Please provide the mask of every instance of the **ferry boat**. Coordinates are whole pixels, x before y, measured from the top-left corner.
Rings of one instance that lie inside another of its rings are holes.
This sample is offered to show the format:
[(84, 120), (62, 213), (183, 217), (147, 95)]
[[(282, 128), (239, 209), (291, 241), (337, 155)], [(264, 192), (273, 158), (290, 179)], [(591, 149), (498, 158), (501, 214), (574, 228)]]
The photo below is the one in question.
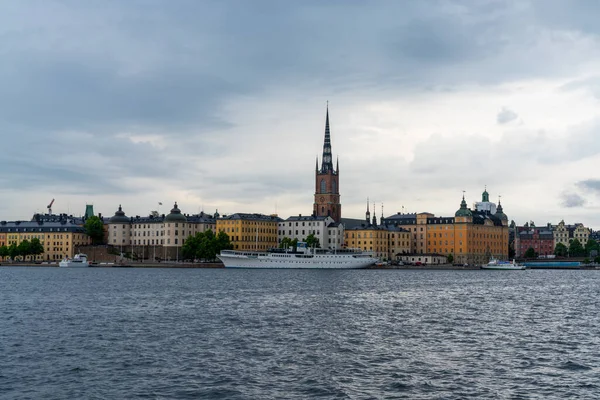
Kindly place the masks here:
[(502, 261), (492, 258), (486, 265), (482, 265), (480, 269), (501, 270), (525, 270), (527, 266), (516, 263), (515, 260), (509, 261)]
[(71, 260), (69, 257), (65, 257), (62, 261), (59, 262), (59, 267), (89, 267), (89, 264), (87, 260), (87, 255), (80, 253), (76, 254)]
[(378, 259), (373, 257), (372, 253), (356, 249), (329, 250), (316, 248), (308, 248), (305, 243), (300, 242), (297, 246), (297, 250), (293, 251), (281, 249), (275, 249), (265, 252), (256, 252), (244, 251), (224, 250), (217, 256), (223, 263), (228, 268), (299, 269), (358, 269), (365, 268), (378, 262)]

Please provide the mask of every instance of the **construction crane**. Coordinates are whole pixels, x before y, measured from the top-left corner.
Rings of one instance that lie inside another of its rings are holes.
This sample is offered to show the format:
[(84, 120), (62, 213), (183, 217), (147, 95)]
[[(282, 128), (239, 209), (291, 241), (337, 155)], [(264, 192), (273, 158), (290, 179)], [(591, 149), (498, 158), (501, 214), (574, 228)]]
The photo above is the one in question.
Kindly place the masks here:
[(47, 207), (49, 216), (50, 215), (52, 215), (52, 206), (55, 200), (54, 197), (48, 206)]

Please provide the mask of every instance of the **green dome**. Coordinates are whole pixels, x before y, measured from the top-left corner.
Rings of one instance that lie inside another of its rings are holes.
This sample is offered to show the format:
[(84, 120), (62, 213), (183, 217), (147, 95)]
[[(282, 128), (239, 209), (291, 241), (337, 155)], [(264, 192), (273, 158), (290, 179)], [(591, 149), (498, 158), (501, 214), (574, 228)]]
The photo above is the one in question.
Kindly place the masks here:
[(172, 211), (165, 218), (164, 222), (186, 222), (187, 218), (183, 215), (178, 207), (176, 202), (175, 201), (174, 208), (170, 210)]
[(111, 224), (120, 223), (129, 223), (130, 219), (129, 218), (125, 216), (125, 214), (122, 210), (122, 208), (120, 204), (119, 206), (118, 211), (116, 211), (114, 216), (109, 219), (109, 223)]
[(503, 213), (503, 209), (500, 203), (501, 202), (499, 202), (496, 213), (495, 214), (496, 217), (503, 221), (508, 221), (508, 219), (507, 215)]
[(455, 217), (470, 217), (472, 216), (472, 212), (467, 207), (466, 201), (465, 200), (463, 195), (463, 200), (462, 198), (460, 209), (455, 213)]

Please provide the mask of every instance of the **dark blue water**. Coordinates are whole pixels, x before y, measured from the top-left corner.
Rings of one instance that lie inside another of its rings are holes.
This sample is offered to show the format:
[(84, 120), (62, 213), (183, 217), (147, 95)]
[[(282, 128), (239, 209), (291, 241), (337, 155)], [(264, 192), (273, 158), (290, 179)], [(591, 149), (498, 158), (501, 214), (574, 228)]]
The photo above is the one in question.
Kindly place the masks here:
[(366, 399), (395, 398), (422, 399), (503, 398), (509, 399), (594, 398), (600, 397), (600, 271), (439, 271), (377, 270), (349, 271), (264, 270), (0, 268), (0, 399), (129, 399), (133, 398), (284, 399)]

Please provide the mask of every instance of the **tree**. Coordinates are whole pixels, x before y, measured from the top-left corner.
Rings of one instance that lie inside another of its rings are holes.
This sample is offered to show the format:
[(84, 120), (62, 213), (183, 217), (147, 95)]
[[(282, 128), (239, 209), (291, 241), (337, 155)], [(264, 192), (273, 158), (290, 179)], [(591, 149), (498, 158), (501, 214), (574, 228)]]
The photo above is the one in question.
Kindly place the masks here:
[(321, 247), (319, 239), (312, 233), (308, 235), (306, 239), (307, 247), (312, 248), (319, 248)]
[(569, 250), (569, 255), (573, 257), (580, 257), (585, 255), (585, 250), (582, 245), (580, 241), (577, 239), (573, 239), (570, 241)]
[(280, 243), (279, 248), (286, 249), (288, 249), (291, 245), (292, 240), (291, 239), (287, 237), (283, 237)]
[(18, 255), (21, 256), (22, 260), (26, 259), (27, 256), (31, 254), (30, 251), (30, 243), (28, 240), (24, 240), (18, 245), (17, 249)]
[(38, 238), (33, 238), (30, 243), (30, 254), (34, 255), (35, 256), (43, 254), (45, 251), (43, 246)]
[(12, 243), (8, 248), (8, 255), (14, 262), (15, 258), (19, 255), (19, 252), (16, 243)]
[(531, 246), (524, 254), (524, 257), (527, 258), (535, 258), (537, 255), (535, 251)]
[[(589, 239), (586, 244), (585, 247), (585, 254), (588, 256), (596, 256), (600, 249), (600, 246), (597, 241), (593, 239)], [(591, 253), (596, 250), (596, 254), (592, 255)]]
[(8, 247), (4, 245), (1, 246), (0, 247), (0, 256), (3, 260), (4, 259), (9, 256), (9, 255)]
[(92, 240), (92, 244), (96, 245), (98, 244), (102, 244), (104, 237), (103, 221), (97, 216), (92, 216), (85, 221), (84, 228), (86, 233)]
[(511, 259), (515, 258), (516, 254), (516, 252), (514, 248), (514, 242), (509, 243), (508, 252), (509, 259)]
[(568, 248), (562, 243), (558, 243), (555, 248), (554, 253), (557, 257), (566, 257), (568, 253)]
[(448, 254), (447, 258), (447, 262), (450, 264), (452, 264), (454, 260), (454, 256), (450, 253), (451, 254)]
[(181, 249), (182, 255), (183, 260), (191, 260), (195, 259), (199, 251), (200, 241), (197, 233), (195, 236), (190, 235), (186, 240)]
[(204, 232), (198, 232), (193, 236), (189, 236), (182, 247), (182, 252), (184, 259), (201, 259), (207, 261), (214, 261), (221, 250), (227, 250), (233, 248), (228, 235), (224, 232), (219, 232), (219, 234), (215, 236), (211, 229)]

